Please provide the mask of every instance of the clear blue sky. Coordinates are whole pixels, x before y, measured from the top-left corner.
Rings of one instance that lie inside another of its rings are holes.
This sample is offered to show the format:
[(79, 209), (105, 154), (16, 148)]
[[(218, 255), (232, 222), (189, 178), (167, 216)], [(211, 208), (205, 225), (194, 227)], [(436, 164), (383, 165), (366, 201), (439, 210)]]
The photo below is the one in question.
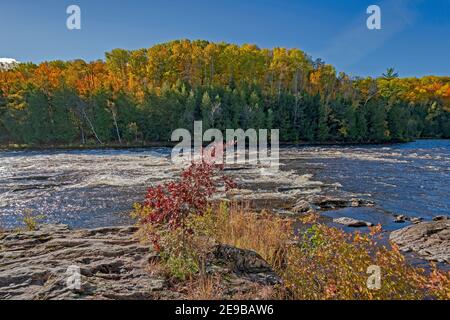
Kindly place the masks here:
[[(339, 71), (344, 71), (352, 75), (379, 75), (388, 67), (395, 67), (401, 76), (445, 75), (450, 76), (450, 0), (290, 0), (129, 0), (125, 1), (87, 0), (0, 0), (0, 57), (11, 57), (23, 62), (28, 61), (39, 62), (45, 60), (82, 58), (88, 61), (103, 58), (105, 52), (115, 48), (136, 49), (171, 40), (183, 38), (240, 43), (254, 43), (261, 47), (272, 48), (278, 46), (299, 48), (316, 58), (320, 58), (336, 66)], [(372, 32), (366, 28), (366, 9), (371, 4), (380, 5), (382, 12), (382, 30)], [(82, 30), (70, 31), (66, 28), (66, 7), (71, 4), (80, 5), (82, 12)]]

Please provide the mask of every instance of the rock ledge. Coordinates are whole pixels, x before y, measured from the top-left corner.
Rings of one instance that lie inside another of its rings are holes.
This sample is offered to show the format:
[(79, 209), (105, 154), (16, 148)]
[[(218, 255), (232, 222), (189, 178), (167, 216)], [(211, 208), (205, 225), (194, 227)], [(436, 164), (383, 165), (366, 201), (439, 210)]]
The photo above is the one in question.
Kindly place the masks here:
[(398, 245), (402, 251), (407, 252), (413, 251), (427, 260), (432, 261), (444, 262), (449, 263), (450, 261), (450, 220), (443, 220), (419, 223), (396, 231), (392, 232), (390, 236), (390, 240)]
[[(132, 226), (104, 228), (88, 230), (70, 230), (66, 225), (44, 225), (35, 231), (25, 232), (5, 232), (0, 235), (0, 299), (28, 300), (41, 299), (157, 299), (183, 299), (183, 294), (175, 291), (161, 273), (154, 272), (151, 262), (158, 261), (158, 255), (147, 246), (141, 244), (135, 237), (136, 228)], [(239, 292), (257, 283), (270, 286), (280, 281), (263, 259), (254, 252), (225, 246), (218, 246), (213, 253), (213, 264), (221, 262), (221, 272), (226, 272), (231, 286), (238, 283), (240, 287), (232, 287), (231, 291)], [(79, 269), (81, 276), (81, 285), (79, 289), (68, 287), (67, 281), (74, 267)]]

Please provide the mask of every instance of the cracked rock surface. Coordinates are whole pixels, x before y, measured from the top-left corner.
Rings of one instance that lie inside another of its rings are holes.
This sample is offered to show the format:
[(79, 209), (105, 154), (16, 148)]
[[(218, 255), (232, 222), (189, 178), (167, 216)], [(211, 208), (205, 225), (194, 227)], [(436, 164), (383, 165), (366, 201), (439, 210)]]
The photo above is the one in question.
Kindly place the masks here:
[[(137, 228), (131, 227), (103, 228), (99, 229), (70, 231), (65, 225), (44, 225), (38, 231), (22, 232), (8, 232), (0, 236), (0, 299), (74, 299), (79, 298), (110, 299), (148, 299), (153, 297), (155, 292), (163, 290), (165, 285), (165, 279), (155, 277), (144, 271), (150, 260), (156, 256), (147, 247), (140, 244), (133, 236)], [(79, 290), (71, 288), (66, 284), (68, 280), (73, 282), (75, 278), (68, 279), (72, 273), (73, 267), (79, 268), (81, 275), (81, 286)]]
[(440, 221), (423, 222), (409, 226), (405, 228), (392, 232), (390, 236), (390, 240), (397, 244), (403, 252), (408, 252), (413, 251), (425, 259), (431, 261), (445, 262), (450, 263), (450, 219), (438, 220)]
[[(140, 243), (135, 237), (136, 227), (116, 227), (85, 230), (70, 230), (66, 225), (43, 225), (36, 231), (22, 232), (10, 231), (0, 234), (0, 299), (30, 300), (35, 299), (140, 299), (183, 299), (183, 295), (171, 289), (169, 282), (159, 272), (152, 272), (150, 262), (158, 260), (158, 255), (147, 246)], [(212, 269), (215, 263), (220, 263), (222, 272), (228, 273), (230, 292), (244, 291), (256, 283), (270, 286), (279, 282), (279, 278), (259, 255), (251, 251), (218, 246), (213, 253)], [(73, 268), (80, 271), (80, 288), (74, 287)]]

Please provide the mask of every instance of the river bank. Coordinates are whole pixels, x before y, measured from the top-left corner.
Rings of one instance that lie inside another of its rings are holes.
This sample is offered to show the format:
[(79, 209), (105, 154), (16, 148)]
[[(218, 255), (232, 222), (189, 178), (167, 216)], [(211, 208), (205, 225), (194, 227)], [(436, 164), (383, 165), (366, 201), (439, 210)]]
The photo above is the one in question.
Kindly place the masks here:
[[(240, 221), (242, 229), (237, 239), (243, 248), (249, 246), (264, 252), (270, 263), (256, 251), (219, 243), (211, 246), (206, 263), (206, 274), (190, 280), (175, 280), (165, 268), (159, 253), (153, 250), (151, 245), (143, 242), (137, 234), (138, 228), (133, 226), (72, 230), (64, 225), (40, 225), (34, 231), (16, 230), (0, 232), (0, 299), (29, 300), (102, 300), (109, 299), (115, 300), (246, 299), (319, 299), (338, 298), (344, 291), (347, 298), (362, 299), (375, 298), (374, 293), (361, 289), (349, 292), (346, 277), (350, 276), (353, 284), (365, 284), (365, 275), (355, 271), (356, 266), (365, 268), (372, 263), (384, 263), (382, 281), (395, 281), (382, 290), (380, 297), (396, 297), (402, 299), (423, 299), (419, 292), (432, 284), (421, 271), (410, 266), (402, 260), (396, 251), (385, 251), (381, 261), (367, 261), (366, 250), (374, 250), (364, 237), (354, 243), (348, 237), (326, 228), (322, 231), (333, 232), (325, 238), (333, 246), (321, 252), (327, 260), (308, 261), (305, 246), (301, 256), (294, 258), (293, 273), (289, 269), (290, 258), (286, 251), (272, 251), (276, 257), (283, 257), (282, 262), (267, 253), (277, 247), (271, 247), (285, 237), (282, 230), (272, 230), (280, 224), (274, 216), (263, 218), (264, 228), (255, 230), (252, 226), (256, 221), (254, 216)], [(414, 251), (430, 261), (439, 260), (449, 262), (449, 233), (450, 221), (445, 219), (433, 222), (420, 223), (397, 231), (392, 239), (403, 252)], [(340, 284), (335, 288), (336, 292), (332, 294), (302, 280), (302, 276), (322, 278), (322, 271), (331, 279), (336, 278), (346, 289), (340, 292)], [(442, 272), (441, 284), (434, 283), (433, 292), (438, 288), (437, 298), (445, 296), (450, 279)], [(322, 264), (319, 269), (314, 268), (303, 275), (295, 264)], [(306, 285), (300, 295), (294, 294), (289, 288), (292, 282)], [(342, 263), (351, 272), (347, 276), (338, 266)], [(293, 246), (304, 247), (298, 241), (289, 243), (285, 250)], [(258, 236), (264, 236), (264, 242), (254, 242)], [(328, 268), (336, 264), (336, 272)], [(425, 283), (413, 283), (419, 279)], [(392, 280), (390, 274), (397, 274)], [(346, 246), (339, 247), (350, 240)]]
[[(149, 141), (151, 142), (127, 143), (107, 143), (103, 144), (93, 143), (79, 144), (75, 143), (71, 144), (37, 144), (33, 145), (27, 144), (0, 144), (0, 151), (33, 151), (56, 150), (98, 150), (96, 149), (105, 150), (110, 149), (117, 150), (155, 148), (161, 148), (165, 147), (170, 148), (176, 146), (179, 142), (163, 141)], [(295, 147), (318, 146), (352, 146), (389, 145), (403, 143), (407, 143), (422, 140), (437, 140), (434, 138), (419, 138), (421, 139), (409, 140), (372, 141), (357, 142), (333, 141), (314, 142), (302, 141), (284, 141), (279, 143), (279, 147)], [(204, 146), (210, 144), (205, 142)]]
[[(75, 299), (152, 300), (183, 299), (187, 297), (158, 267), (159, 255), (148, 245), (142, 244), (136, 236), (137, 227), (116, 227), (85, 230), (71, 230), (65, 225), (43, 225), (34, 231), (8, 231), (0, 234), (0, 300), (8, 299), (21, 300)], [(217, 270), (227, 274), (228, 279), (226, 284), (228, 297), (246, 293), (265, 286), (272, 287), (279, 282), (279, 278), (259, 255), (251, 251), (222, 246), (214, 249), (208, 269)], [(259, 293), (254, 294), (255, 299)]]

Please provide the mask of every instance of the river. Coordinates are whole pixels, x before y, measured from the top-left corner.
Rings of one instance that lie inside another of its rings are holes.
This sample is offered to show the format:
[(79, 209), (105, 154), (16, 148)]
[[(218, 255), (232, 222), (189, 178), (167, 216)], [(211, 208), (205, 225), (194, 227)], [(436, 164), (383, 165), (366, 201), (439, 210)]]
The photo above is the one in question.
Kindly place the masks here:
[[(230, 171), (244, 194), (254, 198), (298, 198), (312, 194), (342, 195), (363, 198), (375, 202), (375, 206), (368, 208), (350, 208), (325, 212), (327, 217), (349, 216), (381, 224), (389, 231), (403, 226), (393, 223), (393, 214), (405, 214), (411, 217), (420, 217), (430, 221), (434, 216), (450, 214), (450, 140), (420, 140), (406, 144), (345, 146), (295, 146), (285, 147), (280, 151), (281, 171), (274, 177), (261, 176), (257, 168), (245, 167)], [(147, 187), (172, 179), (180, 170), (170, 162), (170, 148), (150, 148), (146, 149), (70, 151), (0, 151), (0, 225), (4, 228), (15, 228), (21, 225), (23, 211), (30, 210), (35, 215), (44, 215), (44, 223), (63, 223), (75, 228), (91, 228), (132, 223), (129, 214), (132, 204), (144, 198)]]

